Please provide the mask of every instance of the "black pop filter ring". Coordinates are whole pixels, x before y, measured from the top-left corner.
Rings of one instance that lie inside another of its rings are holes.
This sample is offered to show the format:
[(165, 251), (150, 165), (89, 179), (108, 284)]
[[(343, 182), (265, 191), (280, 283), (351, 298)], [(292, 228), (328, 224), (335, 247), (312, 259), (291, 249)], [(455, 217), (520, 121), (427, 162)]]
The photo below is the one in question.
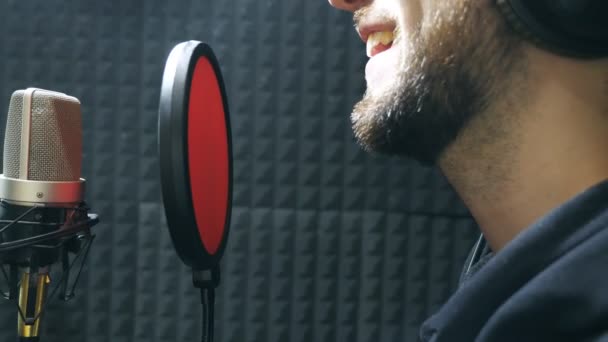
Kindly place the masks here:
[[(158, 144), (160, 163), (162, 196), (170, 235), (177, 253), (184, 263), (196, 270), (209, 270), (217, 266), (224, 252), (229, 231), (232, 202), (232, 147), (228, 103), (220, 67), (212, 50), (207, 44), (197, 41), (187, 41), (175, 46), (168, 57), (165, 67), (160, 95), (158, 133)], [(216, 79), (223, 108), (227, 146), (227, 199), (224, 222), (216, 248), (208, 249), (203, 241), (201, 229), (197, 224), (195, 203), (193, 197), (188, 144), (188, 123), (191, 89), (197, 63), (205, 59), (211, 66)]]

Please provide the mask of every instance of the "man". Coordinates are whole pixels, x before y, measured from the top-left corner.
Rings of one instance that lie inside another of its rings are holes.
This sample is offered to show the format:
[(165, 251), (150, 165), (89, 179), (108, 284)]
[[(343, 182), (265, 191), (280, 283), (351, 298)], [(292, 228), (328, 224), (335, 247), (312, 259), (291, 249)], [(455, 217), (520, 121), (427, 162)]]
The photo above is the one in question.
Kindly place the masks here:
[[(525, 32), (525, 23), (517, 22), (518, 12), (505, 0), (328, 0), (334, 7), (353, 12), (356, 29), (367, 46), (368, 62), (365, 73), (368, 90), (351, 115), (355, 135), (362, 146), (369, 151), (405, 156), (440, 168), (470, 210), (485, 237), (469, 261), (460, 288), (440, 310), (423, 324), (420, 336), (423, 341), (608, 341), (608, 164), (608, 42), (607, 35), (608, 9), (606, 1), (528, 1), (532, 7), (548, 7), (538, 18), (575, 21), (572, 31), (594, 24), (600, 44), (586, 44), (578, 38), (561, 44)], [(481, 253), (483, 241), (488, 243), (488, 253)]]

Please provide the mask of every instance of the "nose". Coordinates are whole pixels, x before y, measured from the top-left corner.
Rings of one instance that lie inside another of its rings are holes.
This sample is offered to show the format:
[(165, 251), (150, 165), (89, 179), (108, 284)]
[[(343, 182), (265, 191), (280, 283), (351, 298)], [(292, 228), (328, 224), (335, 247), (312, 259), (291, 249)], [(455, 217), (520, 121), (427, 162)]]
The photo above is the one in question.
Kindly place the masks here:
[(336, 8), (347, 11), (353, 12), (372, 2), (374, 0), (328, 0), (331, 5)]

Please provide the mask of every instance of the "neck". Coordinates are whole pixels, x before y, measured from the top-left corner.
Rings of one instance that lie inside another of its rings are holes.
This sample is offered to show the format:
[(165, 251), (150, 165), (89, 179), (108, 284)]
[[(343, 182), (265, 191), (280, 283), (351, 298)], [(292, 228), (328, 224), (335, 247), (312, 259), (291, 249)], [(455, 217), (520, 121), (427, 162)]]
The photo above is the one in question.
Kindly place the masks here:
[(543, 63), (534, 63), (541, 66), (530, 71), (531, 76), (527, 81), (527, 89), (534, 89), (529, 96), (517, 97), (526, 101), (513, 106), (514, 101), (508, 101), (474, 118), (454, 143), (446, 150), (439, 163), (441, 169), (470, 210), (493, 250), (497, 252), (530, 225), (556, 207), (588, 188), (608, 178), (608, 111), (605, 66), (591, 62), (580, 63), (543, 55)]

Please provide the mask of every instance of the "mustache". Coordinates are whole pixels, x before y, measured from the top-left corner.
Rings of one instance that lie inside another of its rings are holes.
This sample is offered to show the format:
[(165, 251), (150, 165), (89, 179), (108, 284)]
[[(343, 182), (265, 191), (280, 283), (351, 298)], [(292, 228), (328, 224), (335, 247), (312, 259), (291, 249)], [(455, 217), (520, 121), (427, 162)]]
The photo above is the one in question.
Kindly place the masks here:
[(388, 9), (376, 7), (372, 4), (372, 5), (365, 6), (355, 11), (353, 15), (353, 20), (355, 28), (360, 27), (363, 21), (397, 21), (397, 19)]
[(367, 17), (371, 11), (371, 6), (365, 6), (355, 11), (353, 15), (353, 19), (354, 25), (355, 27), (359, 27), (362, 20)]

